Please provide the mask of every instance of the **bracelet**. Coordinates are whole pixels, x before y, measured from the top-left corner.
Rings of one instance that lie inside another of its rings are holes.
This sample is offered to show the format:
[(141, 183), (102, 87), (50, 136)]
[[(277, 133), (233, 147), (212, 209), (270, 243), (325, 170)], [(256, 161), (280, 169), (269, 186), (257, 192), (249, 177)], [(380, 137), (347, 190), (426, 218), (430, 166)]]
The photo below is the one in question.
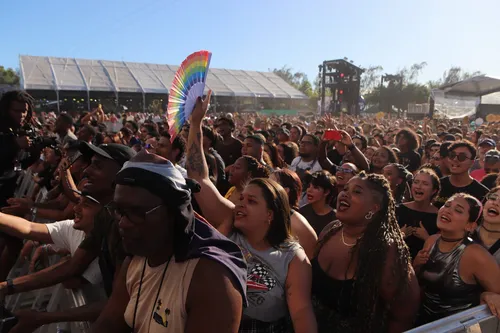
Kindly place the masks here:
[(7, 294), (14, 294), (15, 292), (14, 284), (12, 279), (8, 279), (6, 280), (7, 288)]

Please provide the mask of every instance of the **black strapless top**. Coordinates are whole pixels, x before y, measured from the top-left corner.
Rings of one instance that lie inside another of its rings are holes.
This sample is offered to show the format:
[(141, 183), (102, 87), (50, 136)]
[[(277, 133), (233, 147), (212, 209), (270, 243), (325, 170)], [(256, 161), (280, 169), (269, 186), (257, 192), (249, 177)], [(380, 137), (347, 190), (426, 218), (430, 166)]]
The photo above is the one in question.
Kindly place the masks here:
[(351, 296), (353, 289), (354, 279), (342, 280), (338, 280), (330, 277), (320, 266), (317, 258), (313, 258), (311, 262), (312, 268), (312, 299), (318, 326), (318, 332), (332, 332), (342, 330), (344, 333), (349, 331), (348, 327), (352, 326), (349, 321), (353, 319), (354, 310), (351, 304)]
[(459, 271), (460, 260), (466, 247), (473, 243), (472, 239), (467, 238), (451, 252), (444, 253), (439, 250), (439, 244), (442, 238), (439, 238), (433, 246), (430, 251), (429, 259), (423, 267), (419, 276), (419, 281), (424, 293), (424, 297), (419, 316), (419, 324), (425, 324), (479, 305), (481, 292), (483, 291), (480, 285), (465, 283), (460, 276)]

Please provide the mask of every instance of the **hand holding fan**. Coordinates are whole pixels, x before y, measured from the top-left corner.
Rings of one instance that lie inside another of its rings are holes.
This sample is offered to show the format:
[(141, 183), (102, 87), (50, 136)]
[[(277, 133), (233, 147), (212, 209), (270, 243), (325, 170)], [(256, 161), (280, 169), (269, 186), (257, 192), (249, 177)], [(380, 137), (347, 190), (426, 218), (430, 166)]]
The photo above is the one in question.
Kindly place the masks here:
[(211, 52), (207, 51), (198, 51), (188, 56), (182, 63), (176, 73), (173, 80), (169, 95), (169, 100), (167, 110), (168, 117), (169, 131), (172, 141), (180, 131), (184, 123), (189, 117), (192, 112), (198, 97), (202, 97), (203, 95), (211, 57)]

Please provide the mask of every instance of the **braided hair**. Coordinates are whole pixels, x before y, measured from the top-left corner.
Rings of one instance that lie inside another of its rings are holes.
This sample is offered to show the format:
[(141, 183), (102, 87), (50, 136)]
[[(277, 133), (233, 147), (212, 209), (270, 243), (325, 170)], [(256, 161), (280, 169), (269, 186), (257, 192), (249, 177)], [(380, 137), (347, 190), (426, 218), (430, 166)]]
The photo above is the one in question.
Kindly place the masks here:
[(390, 248), (394, 247), (396, 252), (392, 266), (392, 273), (397, 284), (395, 296), (396, 298), (404, 292), (409, 285), (411, 268), (411, 257), (402, 235), (395, 216), (395, 202), (392, 196), (389, 182), (382, 175), (372, 174), (366, 175), (363, 171), (358, 177), (365, 180), (369, 188), (382, 197), (380, 209), (366, 228), (364, 234), (352, 250), (358, 252), (358, 260), (353, 291), (352, 304), (356, 306), (358, 319), (361, 331), (368, 332), (380, 331), (380, 327), (384, 327), (387, 316), (388, 308), (380, 303), (379, 299), (382, 274)]
[[(349, 332), (383, 332), (386, 328), (389, 309), (387, 305), (382, 302), (380, 297), (383, 273), (386, 263), (389, 251), (395, 250), (394, 261), (391, 265), (396, 288), (394, 299), (398, 299), (409, 287), (411, 267), (411, 259), (409, 250), (403, 238), (395, 216), (395, 202), (392, 196), (389, 183), (384, 176), (362, 172), (357, 177), (365, 181), (372, 193), (381, 197), (380, 209), (368, 224), (363, 235), (352, 249), (352, 253), (357, 253), (357, 265), (354, 278), (354, 283), (351, 298), (351, 308), (355, 310), (355, 315), (349, 324), (350, 328)], [(341, 220), (328, 225), (323, 238), (319, 240), (316, 255), (323, 244), (327, 242), (342, 226)], [(353, 264), (353, 255), (348, 265)]]

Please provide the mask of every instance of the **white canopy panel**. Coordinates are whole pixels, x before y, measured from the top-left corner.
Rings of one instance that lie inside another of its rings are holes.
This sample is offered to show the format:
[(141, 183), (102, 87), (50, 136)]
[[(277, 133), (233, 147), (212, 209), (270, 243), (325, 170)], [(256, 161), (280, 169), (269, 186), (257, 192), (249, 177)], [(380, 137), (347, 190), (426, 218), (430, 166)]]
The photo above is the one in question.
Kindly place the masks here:
[[(178, 66), (127, 62), (32, 56), (20, 56), (21, 86), (25, 90), (91, 91), (168, 94), (174, 76)], [(308, 97), (287, 83), (274, 73), (250, 71), (219, 69), (210, 68), (207, 80), (207, 90), (211, 89), (215, 96), (255, 97), (305, 99)]]
[(447, 85), (440, 87), (446, 94), (455, 95), (481, 96), (493, 93), (500, 91), (500, 80), (492, 77), (484, 76), (477, 76), (459, 82)]

